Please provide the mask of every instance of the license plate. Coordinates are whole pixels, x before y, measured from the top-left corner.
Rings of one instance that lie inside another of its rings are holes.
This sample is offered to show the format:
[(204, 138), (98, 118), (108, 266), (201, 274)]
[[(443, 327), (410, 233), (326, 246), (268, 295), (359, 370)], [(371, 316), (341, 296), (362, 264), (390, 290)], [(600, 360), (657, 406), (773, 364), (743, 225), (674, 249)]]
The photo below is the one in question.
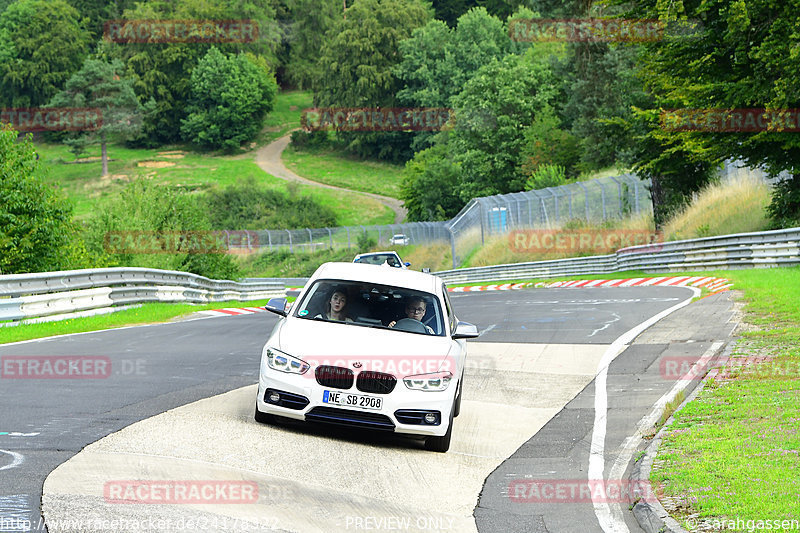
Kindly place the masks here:
[(382, 406), (382, 398), (341, 392), (329, 391), (325, 390), (323, 394), (323, 403), (344, 407), (352, 407), (371, 410), (380, 410)]

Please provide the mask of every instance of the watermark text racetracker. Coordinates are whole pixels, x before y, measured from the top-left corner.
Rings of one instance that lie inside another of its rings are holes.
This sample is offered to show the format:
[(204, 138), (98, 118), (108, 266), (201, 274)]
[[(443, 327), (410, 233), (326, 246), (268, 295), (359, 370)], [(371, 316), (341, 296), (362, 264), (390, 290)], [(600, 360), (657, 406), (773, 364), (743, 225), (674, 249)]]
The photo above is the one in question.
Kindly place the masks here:
[(0, 531), (42, 533), (47, 531), (46, 526), (51, 531), (74, 531), (119, 533), (124, 532), (164, 531), (193, 533), (199, 531), (207, 531), (211, 532), (228, 531), (239, 533), (243, 531), (274, 531), (279, 528), (279, 520), (274, 517), (262, 516), (246, 520), (216, 514), (207, 516), (171, 518), (148, 517), (139, 519), (115, 517), (111, 518), (50, 518), (46, 522), (40, 518), (38, 522), (20, 518), (0, 516)]
[(643, 249), (636, 249), (638, 253), (660, 251), (659, 241), (662, 235), (646, 230), (603, 230), (587, 229), (577, 230), (547, 229), (538, 230), (532, 229), (513, 230), (509, 235), (509, 241), (512, 251), (519, 253), (584, 253), (588, 252), (596, 254), (612, 252), (624, 248), (643, 245), (650, 245)]
[(95, 131), (103, 126), (102, 109), (96, 108), (0, 108), (0, 123), (10, 124), (16, 130), (20, 132), (69, 131)]
[(125, 359), (112, 362), (109, 356), (16, 356), (10, 355), (0, 357), (0, 378), (5, 379), (107, 379), (113, 375), (132, 376), (146, 375), (145, 359)]
[(675, 21), (666, 23), (656, 19), (587, 18), (583, 19), (546, 19), (532, 18), (530, 19), (517, 19), (509, 21), (509, 34), (512, 40), (523, 42), (645, 42), (661, 41), (668, 36), (687, 36), (696, 35), (700, 28), (700, 22), (696, 20), (690, 21)]
[(325, 131), (330, 130), (352, 132), (380, 131), (384, 132), (399, 131), (439, 131), (452, 124), (455, 117), (453, 110), (448, 108), (360, 108), (329, 107), (325, 108), (310, 108), (303, 110), (301, 117), (301, 126), (308, 131)]
[(258, 40), (259, 27), (256, 21), (247, 20), (160, 20), (138, 19), (134, 20), (109, 20), (104, 23), (104, 40), (120, 43), (247, 43)]
[(539, 503), (544, 504), (567, 503), (618, 503), (625, 504), (640, 500), (655, 502), (657, 498), (649, 483), (630, 479), (606, 480), (571, 479), (517, 479), (511, 481), (508, 486), (508, 496), (514, 503)]
[(759, 132), (763, 131), (800, 133), (800, 109), (777, 109), (755, 108), (725, 109), (712, 108), (704, 109), (686, 109), (671, 109), (663, 110), (660, 115), (660, 122), (661, 128), (667, 131), (739, 132)]

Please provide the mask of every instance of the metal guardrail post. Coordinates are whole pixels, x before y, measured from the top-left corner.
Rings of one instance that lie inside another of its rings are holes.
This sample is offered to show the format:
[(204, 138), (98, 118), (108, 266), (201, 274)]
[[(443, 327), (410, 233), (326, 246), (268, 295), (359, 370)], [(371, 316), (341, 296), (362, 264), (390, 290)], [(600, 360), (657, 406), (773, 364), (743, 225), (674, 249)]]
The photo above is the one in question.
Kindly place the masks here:
[(584, 183), (580, 181), (576, 183), (583, 189), (584, 193), (585, 220), (590, 221), (589, 208), (589, 193), (587, 188)]

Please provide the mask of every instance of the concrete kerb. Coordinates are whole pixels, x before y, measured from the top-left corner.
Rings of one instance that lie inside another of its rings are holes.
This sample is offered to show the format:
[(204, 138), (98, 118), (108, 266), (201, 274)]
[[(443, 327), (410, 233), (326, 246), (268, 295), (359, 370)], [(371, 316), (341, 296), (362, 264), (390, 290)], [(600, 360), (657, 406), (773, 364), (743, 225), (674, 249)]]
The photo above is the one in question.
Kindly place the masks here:
[[(678, 412), (697, 397), (704, 387), (708, 379), (716, 375), (718, 368), (722, 366), (728, 361), (734, 342), (728, 342), (714, 355), (715, 364), (680, 405), (664, 424), (644, 450), (644, 455), (638, 460), (634, 460), (629, 478), (635, 487), (646, 483), (649, 487), (649, 479), (653, 464), (665, 434), (669, 429), (674, 420), (674, 414)], [(634, 505), (632, 511), (637, 522), (646, 533), (691, 533), (680, 525), (678, 521), (671, 517), (658, 499), (657, 499), (651, 503), (641, 500)], [(688, 380), (684, 391), (690, 387), (693, 381)], [(723, 356), (717, 357), (721, 350)], [(650, 493), (655, 493), (651, 488)]]

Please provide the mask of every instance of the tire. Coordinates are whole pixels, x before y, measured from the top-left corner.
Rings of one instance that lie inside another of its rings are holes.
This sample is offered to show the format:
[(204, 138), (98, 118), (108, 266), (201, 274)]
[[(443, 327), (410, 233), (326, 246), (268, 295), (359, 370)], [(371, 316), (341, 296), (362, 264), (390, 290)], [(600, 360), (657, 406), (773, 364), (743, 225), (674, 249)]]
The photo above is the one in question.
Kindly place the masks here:
[(435, 436), (427, 437), (425, 441), (425, 450), (441, 453), (444, 453), (448, 451), (450, 446), (452, 434), (454, 414), (455, 402), (450, 415), (448, 429), (444, 436), (439, 437)]
[(457, 395), (455, 401), (453, 409), (453, 417), (458, 417), (460, 413), (462, 395), (463, 391), (463, 372), (461, 379), (459, 382), (459, 390)]
[(259, 411), (256, 404), (254, 418), (256, 422), (263, 424), (274, 424), (277, 422), (277, 418), (273, 415), (268, 413), (264, 413)]

